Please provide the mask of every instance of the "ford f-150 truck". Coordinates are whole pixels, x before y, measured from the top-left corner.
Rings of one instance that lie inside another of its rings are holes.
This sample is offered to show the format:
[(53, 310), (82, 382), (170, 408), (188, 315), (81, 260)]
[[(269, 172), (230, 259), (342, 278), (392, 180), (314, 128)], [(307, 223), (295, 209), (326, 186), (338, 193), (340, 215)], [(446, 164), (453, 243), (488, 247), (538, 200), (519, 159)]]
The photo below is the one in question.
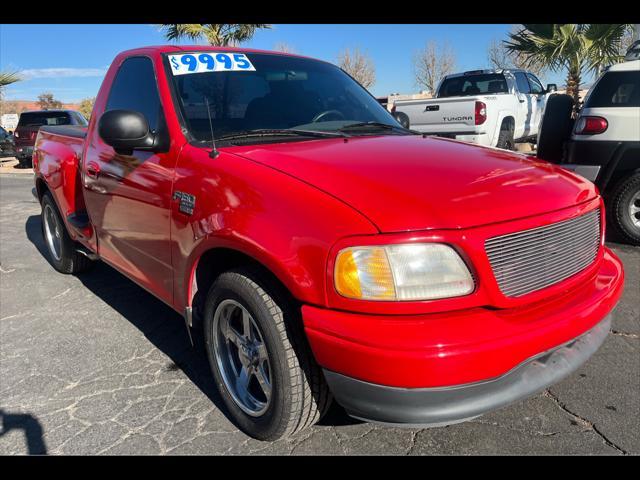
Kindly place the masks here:
[(464, 421), (536, 393), (579, 368), (598, 348), (610, 330), (611, 313), (621, 294), (624, 274), (621, 263), (604, 244), (603, 202), (595, 186), (584, 178), (536, 158), (447, 139), (427, 137), (405, 129), (363, 88), (335, 65), (301, 56), (231, 48), (162, 46), (136, 49), (119, 54), (105, 76), (88, 126), (40, 127), (34, 153), (35, 191), (42, 206), (42, 230), (52, 265), (62, 273), (77, 273), (101, 259), (183, 314), (191, 340), (203, 339), (213, 378), (231, 418), (245, 433), (269, 441), (298, 431), (318, 421), (334, 399), (353, 417), (390, 424), (439, 425)]
[(396, 114), (404, 114), (408, 116), (411, 128), (424, 133), (447, 137), (483, 145), (513, 150), (517, 141), (534, 140), (537, 135), (548, 94), (558, 89), (555, 84), (549, 84), (545, 89), (533, 73), (517, 69), (511, 70), (478, 70), (444, 76), (438, 87), (434, 99), (406, 100), (396, 102), (393, 107)]

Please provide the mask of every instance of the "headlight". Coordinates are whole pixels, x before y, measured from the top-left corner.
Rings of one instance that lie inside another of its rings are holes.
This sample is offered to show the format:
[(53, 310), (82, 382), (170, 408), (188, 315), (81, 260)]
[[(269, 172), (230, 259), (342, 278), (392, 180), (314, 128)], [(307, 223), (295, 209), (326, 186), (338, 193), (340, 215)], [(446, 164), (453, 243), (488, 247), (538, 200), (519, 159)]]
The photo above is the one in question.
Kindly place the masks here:
[(335, 287), (339, 294), (346, 297), (367, 300), (412, 301), (455, 297), (470, 294), (474, 289), (474, 282), (470, 272), (456, 251), (447, 245), (431, 243), (404, 244), (381, 246), (351, 247), (341, 250), (337, 256), (334, 274)]

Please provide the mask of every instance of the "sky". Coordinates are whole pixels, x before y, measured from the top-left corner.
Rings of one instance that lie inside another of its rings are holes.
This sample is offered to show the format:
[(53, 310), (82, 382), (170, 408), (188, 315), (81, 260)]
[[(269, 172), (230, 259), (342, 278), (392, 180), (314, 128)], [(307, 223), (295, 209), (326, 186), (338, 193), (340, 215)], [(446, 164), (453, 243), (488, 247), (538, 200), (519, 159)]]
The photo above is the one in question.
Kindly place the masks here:
[[(0, 24), (0, 71), (21, 71), (24, 80), (5, 89), (5, 99), (10, 100), (35, 100), (38, 95), (46, 91), (53, 93), (55, 98), (66, 103), (74, 102), (96, 95), (106, 70), (117, 53), (130, 48), (170, 43), (165, 40), (157, 25), (12, 25)], [(488, 67), (487, 50), (491, 41), (505, 39), (512, 26), (508, 24), (420, 25), (339, 25), (317, 24), (305, 25), (277, 24), (268, 30), (259, 30), (253, 38), (242, 46), (272, 51), (278, 43), (285, 43), (294, 49), (296, 53), (334, 62), (343, 49), (356, 47), (371, 56), (376, 68), (376, 82), (371, 90), (374, 95), (383, 96), (393, 93), (414, 93), (420, 90), (414, 80), (412, 59), (416, 51), (424, 47), (427, 41), (448, 42), (456, 54), (456, 70), (463, 71)], [(563, 84), (564, 74), (546, 73), (541, 81)]]

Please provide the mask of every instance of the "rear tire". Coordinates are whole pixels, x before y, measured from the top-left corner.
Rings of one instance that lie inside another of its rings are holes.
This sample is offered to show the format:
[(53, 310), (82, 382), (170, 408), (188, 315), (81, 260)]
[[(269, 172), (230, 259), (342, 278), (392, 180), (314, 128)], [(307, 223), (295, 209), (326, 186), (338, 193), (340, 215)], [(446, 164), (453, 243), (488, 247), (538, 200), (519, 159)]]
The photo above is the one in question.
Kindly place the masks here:
[(640, 246), (640, 172), (626, 178), (620, 180), (613, 189), (607, 203), (608, 209), (608, 222), (621, 239), (635, 246)]
[(515, 150), (514, 132), (514, 128), (512, 123), (508, 121), (503, 121), (500, 131), (496, 147), (508, 150)]
[(76, 243), (72, 240), (67, 231), (61, 216), (49, 192), (46, 192), (42, 198), (42, 211), (41, 215), (42, 231), (44, 242), (49, 254), (49, 258), (52, 265), (57, 271), (67, 274), (73, 274), (82, 272), (88, 270), (93, 266), (94, 262), (80, 253), (76, 251)]
[(410, 120), (408, 116), (403, 112), (395, 112), (393, 115), (394, 117), (403, 128), (408, 129), (410, 128)]
[(33, 165), (32, 161), (32, 157), (22, 157), (18, 158), (18, 164), (19, 168), (32, 168)]
[(554, 163), (561, 163), (564, 155), (564, 143), (569, 139), (573, 125), (572, 113), (574, 105), (573, 97), (563, 94), (553, 94), (547, 101), (545, 108), (544, 115), (540, 123), (537, 147), (537, 157), (544, 160)]
[[(210, 288), (205, 304), (204, 331), (206, 352), (218, 390), (233, 421), (245, 433), (259, 440), (273, 440), (294, 434), (318, 422), (331, 405), (332, 398), (322, 372), (312, 355), (302, 328), (299, 310), (277, 284), (256, 268), (241, 268), (221, 274)], [(239, 322), (244, 320), (248, 313), (248, 328)], [(233, 321), (232, 335), (227, 334)]]

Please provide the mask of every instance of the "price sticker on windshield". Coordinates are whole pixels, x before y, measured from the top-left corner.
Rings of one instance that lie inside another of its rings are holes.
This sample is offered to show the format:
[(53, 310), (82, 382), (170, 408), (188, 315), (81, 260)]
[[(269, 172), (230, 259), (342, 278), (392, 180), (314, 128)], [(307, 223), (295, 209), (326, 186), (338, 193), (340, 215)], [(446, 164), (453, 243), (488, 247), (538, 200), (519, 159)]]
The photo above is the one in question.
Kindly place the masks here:
[(255, 68), (245, 54), (241, 53), (224, 53), (208, 52), (206, 53), (195, 53), (172, 55), (168, 56), (173, 75), (179, 75), (208, 72), (237, 71), (255, 71)]

